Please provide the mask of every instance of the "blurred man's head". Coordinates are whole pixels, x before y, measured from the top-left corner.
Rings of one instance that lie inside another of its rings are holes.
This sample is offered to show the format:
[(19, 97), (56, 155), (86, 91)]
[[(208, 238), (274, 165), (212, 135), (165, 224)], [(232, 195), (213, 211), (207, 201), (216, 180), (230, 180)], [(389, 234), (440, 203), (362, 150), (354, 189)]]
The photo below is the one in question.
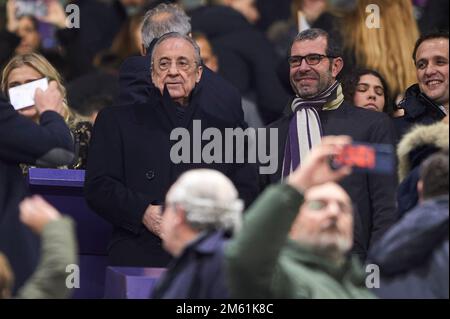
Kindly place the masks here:
[(240, 228), (243, 205), (242, 201), (238, 199), (238, 193), (232, 182), (224, 174), (213, 170), (202, 169), (187, 172), (182, 175), (169, 190), (166, 197), (165, 209), (163, 214), (161, 227), (163, 244), (165, 249), (174, 256), (179, 256), (188, 243), (195, 239), (200, 233), (221, 230), (235, 232)]
[(5, 299), (10, 298), (14, 280), (14, 277), (12, 272), (11, 267), (6, 257), (1, 253), (0, 254), (0, 299)]
[(331, 259), (342, 259), (351, 248), (353, 243), (353, 213), (351, 199), (342, 187), (337, 184), (332, 183), (328, 183), (309, 189), (305, 194), (305, 202), (300, 208), (298, 216), (292, 227), (290, 234), (290, 238), (297, 242), (302, 246), (310, 248), (314, 251)]
[(154, 84), (160, 91), (162, 95), (166, 86), (172, 99), (183, 106), (188, 106), (189, 98), (196, 85), (201, 79), (203, 68), (201, 64), (200, 49), (193, 39), (188, 36), (175, 33), (170, 33), (161, 37), (154, 46), (152, 57), (151, 70), (152, 80)]
[(448, 111), (449, 99), (449, 37), (448, 33), (434, 33), (422, 36), (417, 42), (413, 53), (413, 57), (416, 67), (416, 72), (419, 86), (422, 93), (423, 93), (436, 103), (445, 106)]
[(343, 62), (341, 50), (335, 41), (329, 37), (328, 33), (320, 29), (310, 29), (300, 33), (295, 39), (291, 47), (291, 51), (289, 59), (290, 69), (290, 77), (291, 85), (295, 93), (302, 98), (312, 98), (323, 92), (333, 84), (343, 67)]
[(166, 4), (164, 3), (147, 12), (144, 18), (141, 31), (143, 46), (145, 50), (148, 50), (153, 41), (168, 33), (176, 32), (182, 35), (189, 35), (191, 32), (190, 18), (186, 14), (179, 6), (172, 4)]
[(440, 152), (432, 155), (423, 162), (420, 169), (420, 179), (418, 185), (418, 190), (419, 196), (422, 201), (449, 194), (449, 158), (448, 153)]
[(254, 0), (212, 0), (212, 4), (216, 4), (228, 6), (241, 13), (251, 24), (255, 24), (260, 18), (260, 14), (256, 6), (256, 1)]
[(207, 37), (203, 34), (199, 33), (195, 33), (194, 35), (193, 33), (193, 38), (199, 46), (202, 60), (204, 65), (214, 72), (218, 72), (219, 68), (218, 59), (213, 50), (212, 46)]

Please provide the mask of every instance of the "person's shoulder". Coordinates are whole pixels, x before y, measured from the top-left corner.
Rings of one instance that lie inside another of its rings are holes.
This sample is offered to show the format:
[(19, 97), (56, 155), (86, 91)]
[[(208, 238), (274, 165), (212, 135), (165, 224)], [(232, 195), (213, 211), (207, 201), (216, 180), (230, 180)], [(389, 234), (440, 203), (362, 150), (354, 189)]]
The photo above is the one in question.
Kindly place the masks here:
[(136, 104), (124, 105), (115, 105), (107, 107), (101, 110), (98, 115), (98, 119), (109, 119), (114, 118), (118, 122), (126, 121), (133, 115), (138, 111), (143, 109), (148, 108), (148, 104)]
[(391, 117), (387, 114), (383, 112), (379, 112), (359, 107), (357, 107), (347, 102), (344, 102), (343, 107), (345, 107), (347, 112), (348, 112), (351, 117), (352, 120), (358, 120), (358, 122), (363, 123), (368, 123), (387, 122), (392, 121)]
[(127, 58), (126, 58), (122, 63), (120, 67), (119, 73), (130, 72), (137, 72), (146, 71), (151, 72), (149, 71), (150, 65), (150, 58), (147, 56), (132, 56)]
[(223, 92), (227, 95), (229, 96), (231, 95), (240, 97), (240, 94), (238, 89), (234, 86), (226, 79), (219, 74), (214, 72), (207, 67), (205, 65), (203, 68), (203, 75), (201, 80), (202, 84), (208, 88), (209, 88), (213, 87)]

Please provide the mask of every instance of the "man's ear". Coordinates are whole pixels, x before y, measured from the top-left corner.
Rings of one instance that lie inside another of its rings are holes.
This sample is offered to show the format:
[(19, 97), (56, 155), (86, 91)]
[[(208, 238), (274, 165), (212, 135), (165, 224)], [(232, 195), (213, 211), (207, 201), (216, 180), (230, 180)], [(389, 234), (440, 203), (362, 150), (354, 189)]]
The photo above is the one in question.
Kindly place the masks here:
[(146, 56), (147, 52), (147, 50), (144, 45), (145, 44), (141, 44), (140, 52), (142, 56)]
[(332, 64), (332, 74), (333, 78), (337, 78), (337, 77), (342, 70), (344, 66), (344, 62), (342, 58), (340, 57), (336, 57), (338, 58), (334, 58)]
[(187, 222), (186, 212), (185, 209), (179, 206), (177, 206), (176, 209), (176, 218), (177, 224), (186, 224)]
[(203, 66), (199, 66), (197, 72), (197, 76), (196, 83), (199, 83), (201, 80), (202, 75), (203, 71)]
[(421, 202), (423, 201), (423, 181), (421, 180), (419, 180), (417, 184), (417, 190), (420, 203)]

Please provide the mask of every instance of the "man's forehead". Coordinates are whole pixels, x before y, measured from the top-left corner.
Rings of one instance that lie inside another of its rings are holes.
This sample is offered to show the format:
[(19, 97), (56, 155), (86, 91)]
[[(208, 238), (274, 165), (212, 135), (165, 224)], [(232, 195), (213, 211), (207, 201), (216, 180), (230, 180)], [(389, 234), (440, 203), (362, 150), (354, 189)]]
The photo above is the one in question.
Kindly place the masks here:
[(191, 58), (195, 56), (195, 50), (191, 43), (184, 39), (178, 38), (171, 38), (166, 40), (161, 43), (155, 48), (154, 57), (159, 58), (167, 57), (174, 58), (178, 58), (182, 57)]
[(337, 200), (345, 202), (351, 202), (350, 198), (343, 188), (336, 184), (332, 183), (328, 183), (311, 188), (305, 195), (305, 199), (309, 200), (324, 199), (333, 200)]
[(291, 55), (302, 55), (302, 56), (315, 53), (320, 54), (325, 54), (326, 52), (327, 45), (327, 41), (326, 37), (321, 36), (313, 40), (309, 40), (295, 41), (292, 46), (291, 51)]
[(416, 59), (418, 60), (425, 57), (440, 56), (444, 56), (448, 57), (449, 55), (449, 39), (439, 38), (437, 39), (432, 39), (424, 41), (418, 48), (417, 50)]

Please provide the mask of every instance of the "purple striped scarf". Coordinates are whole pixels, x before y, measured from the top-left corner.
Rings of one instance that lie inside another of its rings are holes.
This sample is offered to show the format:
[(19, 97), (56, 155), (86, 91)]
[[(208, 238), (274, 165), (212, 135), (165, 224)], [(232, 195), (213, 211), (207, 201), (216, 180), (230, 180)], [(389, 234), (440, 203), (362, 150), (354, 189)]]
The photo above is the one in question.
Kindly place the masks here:
[(294, 113), (289, 126), (289, 131), (286, 142), (285, 147), (282, 175), (282, 179), (286, 178), (297, 168), (310, 152), (311, 148), (320, 143), (323, 133), (318, 111), (321, 110), (326, 103), (337, 99), (337, 92), (340, 85), (337, 81), (333, 85), (319, 95), (311, 99), (305, 99), (298, 97), (293, 100), (291, 107)]

